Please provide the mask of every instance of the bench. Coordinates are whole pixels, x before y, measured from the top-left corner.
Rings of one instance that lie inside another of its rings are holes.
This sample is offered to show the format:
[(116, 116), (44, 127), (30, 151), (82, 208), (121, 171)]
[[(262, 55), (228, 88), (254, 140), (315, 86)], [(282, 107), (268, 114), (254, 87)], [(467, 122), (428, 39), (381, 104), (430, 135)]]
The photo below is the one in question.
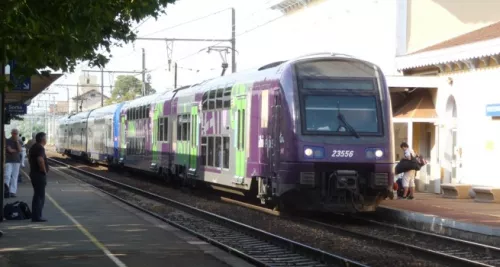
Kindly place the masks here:
[(471, 191), (472, 185), (464, 184), (441, 184), (441, 190), (443, 191), (442, 196), (443, 198), (458, 199), (466, 199), (471, 198), (469, 193), (470, 189)]
[(487, 203), (500, 203), (500, 188), (496, 187), (474, 187), (473, 190), (476, 196), (475, 195), (475, 200), (476, 202)]

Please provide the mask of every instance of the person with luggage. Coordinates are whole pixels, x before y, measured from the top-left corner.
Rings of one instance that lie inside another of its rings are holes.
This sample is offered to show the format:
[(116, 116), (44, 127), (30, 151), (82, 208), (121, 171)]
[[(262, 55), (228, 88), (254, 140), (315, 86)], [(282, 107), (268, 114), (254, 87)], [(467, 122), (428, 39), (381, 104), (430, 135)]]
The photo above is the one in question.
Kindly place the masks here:
[(43, 222), (48, 221), (42, 217), (42, 212), (44, 204), (45, 198), (45, 189), (47, 182), (47, 175), (49, 168), (45, 151), (44, 147), (47, 142), (47, 137), (44, 132), (40, 132), (36, 134), (35, 139), (36, 143), (30, 148), (29, 153), (30, 175), (31, 181), (34, 191), (32, 202), (32, 222)]
[[(406, 171), (405, 171), (402, 178), (402, 185), (404, 189), (402, 197), (399, 198), (403, 199), (410, 199), (410, 200), (414, 198), (415, 178), (416, 174), (416, 170), (415, 169), (411, 169)], [(406, 142), (402, 142), (400, 146), (404, 153), (404, 159), (411, 161), (416, 158), (416, 154), (415, 153), (409, 146)]]

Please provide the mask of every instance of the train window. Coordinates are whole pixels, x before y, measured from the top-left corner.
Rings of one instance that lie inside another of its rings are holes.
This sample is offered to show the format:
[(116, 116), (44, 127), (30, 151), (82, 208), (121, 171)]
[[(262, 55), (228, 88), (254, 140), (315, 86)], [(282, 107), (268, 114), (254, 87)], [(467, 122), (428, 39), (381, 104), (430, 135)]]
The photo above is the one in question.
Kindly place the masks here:
[(182, 140), (182, 123), (180, 121), (180, 117), (179, 115), (177, 122), (177, 140)]
[(227, 87), (226, 89), (225, 87), (223, 98), (223, 108), (230, 108), (231, 104), (231, 87)]
[(146, 112), (146, 106), (142, 106), (141, 110), (142, 108), (142, 117), (143, 119), (147, 117)]
[(202, 110), (207, 110), (208, 108), (208, 92), (206, 92), (203, 94), (202, 103)]
[(215, 109), (215, 100), (216, 92), (217, 91), (213, 90), (209, 92), (209, 104), (208, 109), (211, 110)]
[(245, 147), (245, 109), (242, 109), (241, 114), (241, 132), (242, 136), (241, 141), (241, 149), (244, 149)]
[(218, 89), (216, 93), (216, 108), (219, 109), (223, 107), (223, 95), (224, 89)]
[(210, 137), (208, 137), (208, 158), (207, 165), (209, 166), (213, 166), (214, 160), (214, 137), (212, 136)]
[(163, 136), (163, 141), (168, 141), (168, 118), (163, 118), (163, 124), (164, 122), (163, 126), (164, 130), (163, 131), (164, 135)]
[(149, 118), (150, 114), (150, 106), (147, 106), (146, 109), (146, 118)]
[(206, 165), (207, 161), (207, 137), (202, 137), (201, 140), (201, 165), (204, 166)]
[(159, 118), (157, 122), (158, 127), (157, 136), (157, 141), (164, 141), (163, 137), (164, 135), (164, 118)]
[(139, 108), (135, 108), (135, 113), (134, 111), (135, 115), (135, 118), (136, 120), (140, 118), (140, 109)]
[(222, 141), (222, 137), (218, 136), (216, 137), (215, 138), (215, 158), (214, 167), (218, 167), (219, 168), (221, 167), (222, 149), (221, 145)]
[(223, 168), (228, 169), (229, 169), (229, 162), (230, 144), (230, 137), (223, 137)]

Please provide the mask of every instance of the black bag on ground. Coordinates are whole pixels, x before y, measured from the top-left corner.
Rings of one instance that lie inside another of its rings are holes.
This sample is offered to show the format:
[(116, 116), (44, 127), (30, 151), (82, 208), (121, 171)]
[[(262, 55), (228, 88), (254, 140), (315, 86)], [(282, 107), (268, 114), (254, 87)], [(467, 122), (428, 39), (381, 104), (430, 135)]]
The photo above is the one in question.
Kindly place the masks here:
[(4, 218), (7, 220), (20, 220), (31, 219), (31, 212), (28, 205), (23, 202), (17, 201), (15, 202), (6, 204), (4, 208)]

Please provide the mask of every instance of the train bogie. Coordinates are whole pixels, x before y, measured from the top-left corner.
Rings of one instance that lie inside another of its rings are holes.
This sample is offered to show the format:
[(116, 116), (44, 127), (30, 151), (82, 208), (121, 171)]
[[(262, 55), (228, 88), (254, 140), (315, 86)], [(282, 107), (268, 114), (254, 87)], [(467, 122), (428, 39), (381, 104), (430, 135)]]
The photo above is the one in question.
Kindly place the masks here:
[[(66, 144), (70, 153), (83, 153), (90, 159), (107, 161), (129, 168), (159, 174), (167, 180), (178, 179), (205, 183), (216, 189), (243, 195), (252, 194), (263, 202), (282, 202), (298, 208), (339, 212), (373, 211), (392, 183), (393, 144), (391, 108), (388, 90), (382, 72), (373, 64), (347, 56), (321, 54), (303, 57), (286, 62), (278, 62), (247, 73), (239, 73), (193, 85), (78, 114), (60, 122), (60, 133), (67, 134), (69, 140), (61, 139), (60, 144)], [(88, 139), (74, 137), (77, 131), (85, 133)]]

